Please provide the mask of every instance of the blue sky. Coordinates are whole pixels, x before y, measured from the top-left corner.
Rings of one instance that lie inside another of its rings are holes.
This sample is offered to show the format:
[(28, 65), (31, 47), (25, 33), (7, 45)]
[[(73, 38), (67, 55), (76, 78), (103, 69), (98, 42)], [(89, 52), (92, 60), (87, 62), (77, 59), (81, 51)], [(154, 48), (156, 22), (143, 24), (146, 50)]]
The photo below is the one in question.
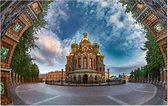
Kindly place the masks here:
[(120, 74), (124, 73), (128, 74), (133, 69), (137, 67), (142, 66), (147, 63), (145, 60), (146, 52), (140, 50), (146, 40), (145, 36), (145, 32), (141, 26), (137, 24), (135, 24), (135, 20), (132, 18), (131, 13), (125, 13), (125, 10), (119, 2), (118, 4), (118, 0), (79, 0), (75, 1), (69, 0), (61, 0), (59, 1), (55, 1), (50, 4), (46, 15), (45, 19), (47, 23), (45, 28), (41, 28), (35, 36), (40, 38), (35, 42), (41, 49), (34, 49), (31, 53), (32, 57), (35, 58), (40, 70), (40, 73), (45, 73), (50, 71), (54, 71), (58, 70), (65, 69), (66, 56), (70, 51), (70, 46), (75, 38), (79, 44), (79, 42), (82, 37), (84, 32), (88, 32), (88, 37), (91, 42), (93, 42), (95, 38), (100, 45), (100, 50), (101, 54), (105, 56), (104, 60), (106, 68), (110, 68), (110, 74)]

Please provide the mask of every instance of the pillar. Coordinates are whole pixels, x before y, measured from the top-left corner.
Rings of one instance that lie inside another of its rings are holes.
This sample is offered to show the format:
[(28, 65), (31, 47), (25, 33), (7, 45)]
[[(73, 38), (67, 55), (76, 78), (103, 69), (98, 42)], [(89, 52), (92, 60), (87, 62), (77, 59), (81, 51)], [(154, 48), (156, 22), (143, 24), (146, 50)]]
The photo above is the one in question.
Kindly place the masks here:
[(76, 69), (78, 69), (78, 57), (77, 55), (76, 62)]
[(87, 57), (87, 62), (88, 66), (86, 67), (90, 68), (90, 53)]
[(82, 53), (81, 58), (81, 67), (82, 69), (84, 67), (84, 63), (83, 58), (84, 58)]
[(94, 69), (94, 57), (92, 55), (92, 69)]
[(162, 81), (162, 77), (163, 79), (162, 74), (162, 70), (160, 70), (160, 84)]

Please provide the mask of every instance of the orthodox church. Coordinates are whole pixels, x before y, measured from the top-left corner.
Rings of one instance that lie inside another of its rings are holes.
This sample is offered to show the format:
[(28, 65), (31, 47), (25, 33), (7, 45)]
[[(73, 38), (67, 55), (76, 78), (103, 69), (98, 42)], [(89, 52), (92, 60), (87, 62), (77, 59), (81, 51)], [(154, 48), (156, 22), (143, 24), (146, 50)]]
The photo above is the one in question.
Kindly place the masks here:
[(67, 62), (65, 66), (66, 68), (66, 80), (67, 82), (78, 83), (93, 83), (104, 82), (105, 80), (105, 66), (103, 62), (104, 56), (103, 57), (99, 51), (99, 45), (95, 40), (93, 44), (92, 45), (87, 37), (87, 33), (84, 33), (81, 41), (78, 45), (76, 42), (72, 43), (71, 47), (71, 51), (69, 55), (67, 57), (66, 55)]

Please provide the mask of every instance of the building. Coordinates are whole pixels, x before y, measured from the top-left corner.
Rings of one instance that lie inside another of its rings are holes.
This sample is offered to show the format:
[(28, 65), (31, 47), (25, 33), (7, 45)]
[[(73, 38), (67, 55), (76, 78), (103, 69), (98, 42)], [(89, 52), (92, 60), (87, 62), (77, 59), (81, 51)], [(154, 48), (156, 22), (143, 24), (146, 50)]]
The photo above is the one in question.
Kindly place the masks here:
[(101, 82), (105, 81), (105, 66), (103, 62), (104, 56), (103, 57), (99, 51), (99, 45), (95, 40), (93, 44), (92, 45), (87, 37), (87, 33), (84, 33), (81, 41), (78, 45), (75, 41), (71, 46), (71, 51), (69, 55), (67, 56), (66, 57), (67, 61), (66, 68), (66, 77), (67, 75), (66, 81), (70, 82), (81, 83), (94, 83)]
[(55, 82), (65, 81), (66, 76), (65, 73), (66, 72), (58, 71), (50, 71), (52, 72), (48, 72), (46, 75), (46, 81), (57, 81)]
[(46, 80), (46, 75), (48, 74), (39, 74), (39, 81), (41, 82), (45, 82)]
[(105, 81), (108, 81), (110, 78), (110, 74), (109, 76), (108, 72), (105, 72)]
[(124, 74), (124, 72), (122, 76), (121, 75), (121, 80), (129, 81), (127, 80), (129, 80), (129, 76)]

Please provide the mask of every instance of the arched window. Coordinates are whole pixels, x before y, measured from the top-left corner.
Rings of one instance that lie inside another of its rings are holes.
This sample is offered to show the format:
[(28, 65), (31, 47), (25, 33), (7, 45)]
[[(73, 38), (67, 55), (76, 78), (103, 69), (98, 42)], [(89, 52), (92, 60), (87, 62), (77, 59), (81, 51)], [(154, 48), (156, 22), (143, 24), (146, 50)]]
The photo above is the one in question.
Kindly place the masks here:
[(92, 58), (90, 58), (89, 63), (89, 68), (92, 68)]
[(87, 59), (88, 58), (84, 57), (84, 68), (88, 67), (87, 66)]
[(97, 76), (95, 76), (95, 81), (97, 81)]
[(76, 76), (74, 76), (74, 81), (76, 81)]
[(71, 67), (69, 67), (69, 73), (71, 71)]
[(81, 68), (81, 58), (78, 58), (78, 67)]
[(100, 71), (102, 71), (102, 67), (100, 67)]

